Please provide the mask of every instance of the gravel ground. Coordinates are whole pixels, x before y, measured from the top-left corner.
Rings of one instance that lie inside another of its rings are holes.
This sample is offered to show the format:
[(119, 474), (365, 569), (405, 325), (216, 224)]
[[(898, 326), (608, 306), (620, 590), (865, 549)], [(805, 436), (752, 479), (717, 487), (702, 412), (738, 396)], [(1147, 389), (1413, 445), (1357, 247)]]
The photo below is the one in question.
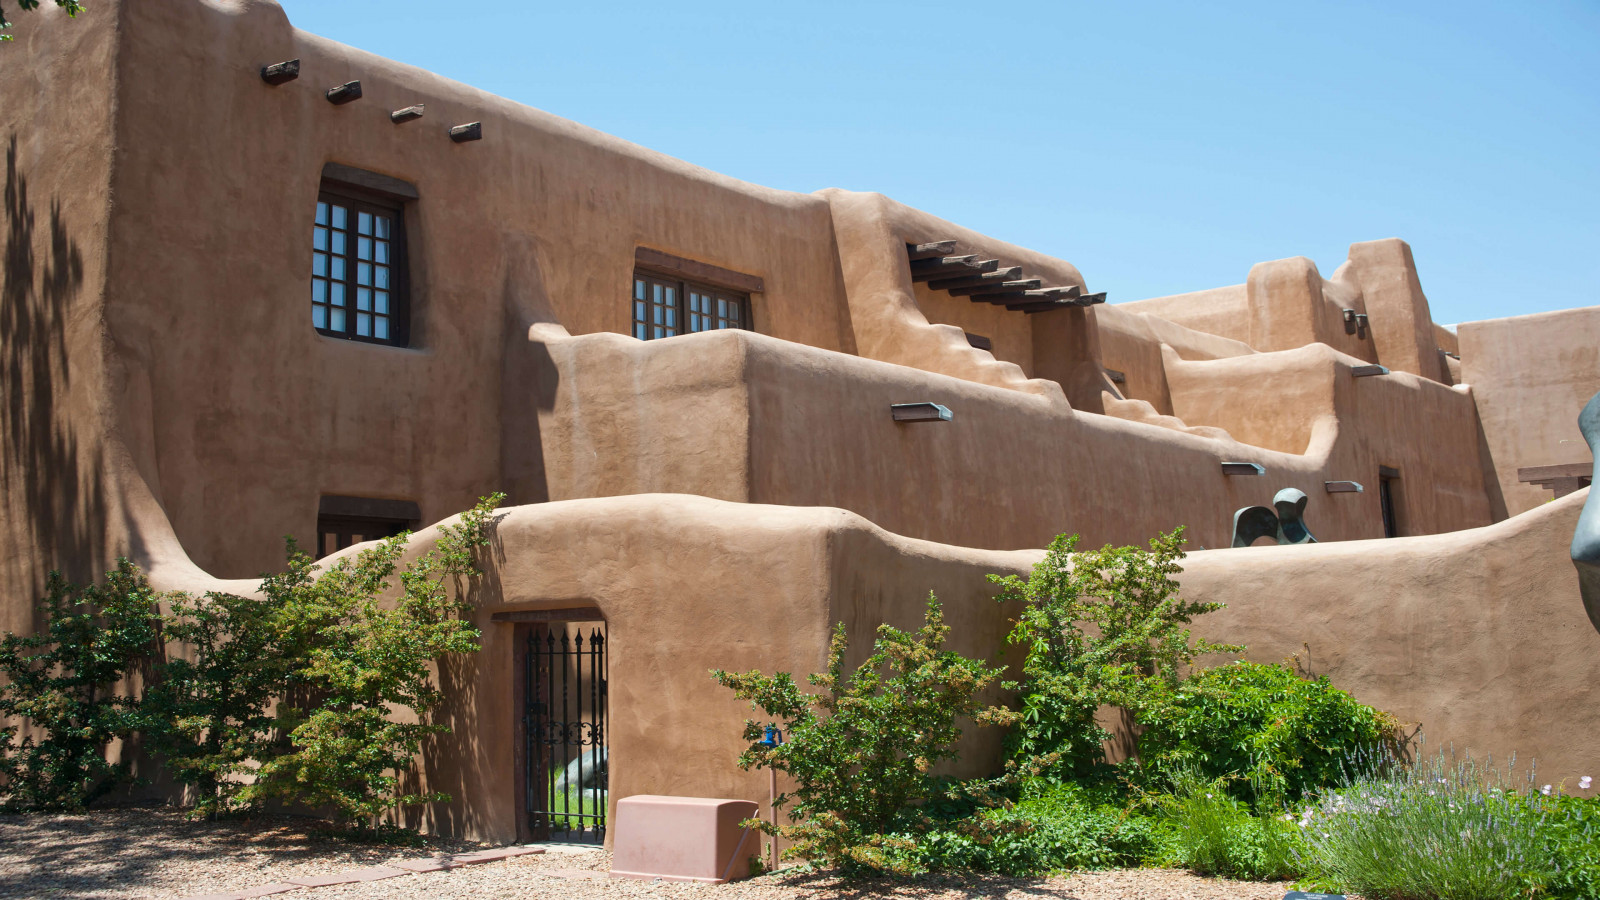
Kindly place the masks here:
[[(327, 874), (389, 862), (481, 849), (486, 845), (429, 838), (425, 846), (405, 847), (360, 844), (324, 834), (316, 821), (277, 816), (215, 822), (191, 822), (177, 809), (101, 810), (89, 815), (0, 817), (0, 898), (142, 898), (162, 900), (255, 887), (298, 876)], [(908, 881), (843, 883), (823, 875), (786, 872), (720, 886), (608, 879), (610, 855), (593, 849), (549, 852), (449, 870), (354, 884), (302, 889), (272, 896), (295, 900), (353, 900), (357, 898), (425, 898), (431, 900), (550, 897), (565, 900), (652, 897), (704, 900), (852, 900), (884, 896), (932, 900), (945, 898), (1055, 898), (1059, 900), (1282, 900), (1286, 886), (1202, 878), (1183, 872), (1147, 869), (1083, 873), (1055, 878), (1013, 879), (990, 876), (932, 876)]]

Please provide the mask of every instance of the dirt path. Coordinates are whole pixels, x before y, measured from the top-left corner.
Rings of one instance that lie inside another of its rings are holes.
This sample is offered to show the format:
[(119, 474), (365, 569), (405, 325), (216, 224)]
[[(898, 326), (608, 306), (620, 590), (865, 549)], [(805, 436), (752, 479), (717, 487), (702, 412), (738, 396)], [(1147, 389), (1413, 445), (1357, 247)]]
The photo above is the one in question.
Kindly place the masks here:
[[(227, 895), (299, 878), (483, 850), (487, 845), (432, 839), (420, 847), (373, 846), (319, 833), (316, 821), (278, 816), (216, 822), (193, 822), (171, 809), (117, 809), (82, 815), (0, 817), (0, 898), (116, 898), (168, 900), (215, 894)], [(1207, 879), (1168, 870), (1117, 870), (1051, 878), (1015, 879), (987, 876), (935, 876), (896, 882), (843, 882), (821, 875), (779, 874), (721, 886), (609, 879), (609, 853), (552, 847), (550, 852), (365, 882), (274, 892), (271, 896), (293, 900), (343, 900), (361, 898), (496, 900), (500, 898), (558, 898), (562, 900), (649, 897), (707, 900), (857, 900), (882, 896), (924, 900), (964, 898), (1086, 900), (1282, 900), (1285, 886)]]

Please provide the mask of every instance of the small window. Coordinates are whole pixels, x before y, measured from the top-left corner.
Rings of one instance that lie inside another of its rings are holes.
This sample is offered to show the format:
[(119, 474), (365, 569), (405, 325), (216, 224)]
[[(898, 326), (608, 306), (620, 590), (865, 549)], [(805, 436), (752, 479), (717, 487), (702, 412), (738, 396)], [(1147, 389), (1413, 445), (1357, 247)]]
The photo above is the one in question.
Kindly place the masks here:
[(723, 329), (750, 329), (749, 295), (704, 284), (677, 279), (639, 269), (635, 274), (633, 282), (633, 336), (642, 340), (652, 340), (682, 334)]
[(314, 556), (323, 557), (358, 543), (391, 537), (416, 527), (420, 517), (419, 507), (413, 502), (341, 496), (323, 496), (319, 505), (317, 524), (317, 543)]
[(401, 200), (386, 201), (379, 194), (325, 179), (316, 205), (312, 233), (311, 319), (313, 327), (323, 335), (351, 340), (399, 346), (406, 346), (408, 303), (405, 241)]
[(1390, 538), (1400, 536), (1399, 522), (1396, 511), (1396, 497), (1399, 490), (1400, 473), (1398, 469), (1386, 466), (1380, 466), (1379, 489), (1379, 499), (1385, 537)]

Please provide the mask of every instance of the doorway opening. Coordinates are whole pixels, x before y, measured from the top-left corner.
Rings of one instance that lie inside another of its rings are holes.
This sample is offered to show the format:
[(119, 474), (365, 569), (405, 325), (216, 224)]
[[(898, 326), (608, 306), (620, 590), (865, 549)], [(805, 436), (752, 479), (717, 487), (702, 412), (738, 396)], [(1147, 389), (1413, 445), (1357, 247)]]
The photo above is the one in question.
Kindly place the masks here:
[(523, 650), (524, 750), (523, 788), (527, 830), (532, 840), (568, 843), (601, 844), (605, 841), (608, 798), (608, 747), (607, 743), (608, 669), (605, 622), (539, 622), (527, 629)]

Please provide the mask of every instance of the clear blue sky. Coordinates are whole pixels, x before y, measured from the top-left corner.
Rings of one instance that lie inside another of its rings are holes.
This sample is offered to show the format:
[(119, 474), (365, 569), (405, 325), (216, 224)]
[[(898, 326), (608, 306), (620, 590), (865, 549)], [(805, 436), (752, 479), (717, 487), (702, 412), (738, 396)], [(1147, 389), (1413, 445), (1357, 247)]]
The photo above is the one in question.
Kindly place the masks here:
[(1112, 303), (1242, 282), (1253, 262), (1304, 254), (1329, 275), (1353, 242), (1397, 235), (1411, 242), (1436, 321), (1448, 323), (1600, 303), (1600, 1), (1560, 0), (1514, 3), (847, 3), (423, 2), (419, 0), (281, 0), (292, 21), (303, 29), (457, 79), (743, 180), (807, 193), (828, 186), (877, 191), (980, 231), (1070, 260)]

